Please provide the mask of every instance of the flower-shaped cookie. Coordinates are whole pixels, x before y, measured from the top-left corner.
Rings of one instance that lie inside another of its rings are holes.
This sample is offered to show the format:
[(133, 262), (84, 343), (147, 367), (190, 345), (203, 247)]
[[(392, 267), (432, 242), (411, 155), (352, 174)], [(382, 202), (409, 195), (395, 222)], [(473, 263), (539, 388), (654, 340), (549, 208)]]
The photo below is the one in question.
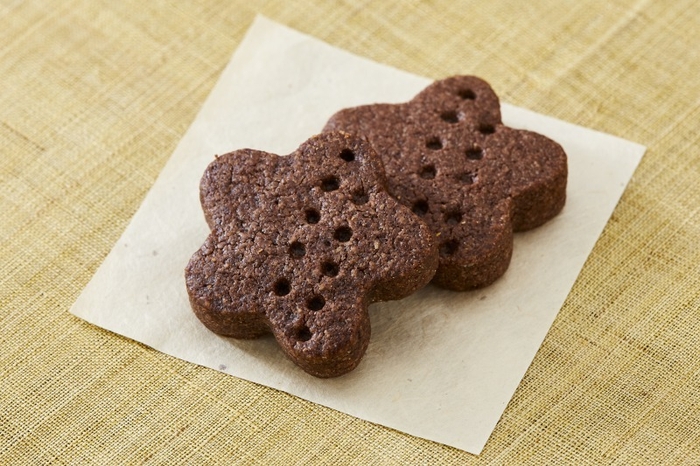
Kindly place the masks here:
[(237, 338), (255, 338), (271, 332), (287, 356), (309, 373), (321, 377), (337, 376), (356, 368), (368, 345), (370, 336), (368, 305), (374, 301), (399, 299), (410, 294), (430, 281), (437, 266), (437, 247), (429, 228), (407, 208), (397, 203), (386, 191), (381, 161), (367, 142), (338, 131), (312, 137), (287, 157), (246, 149), (220, 156), (207, 168), (200, 185), (201, 203), (211, 232), (204, 244), (192, 257), (186, 269), (186, 282), (192, 308), (199, 319), (213, 332)]
[(346, 131), (366, 138), (381, 157), (386, 171), (389, 193), (427, 222), (439, 243), (440, 264), (433, 282), (439, 286), (455, 290), (466, 290), (488, 285), (503, 274), (509, 265), (513, 244), (513, 232), (535, 228), (555, 216), (564, 206), (567, 175), (567, 160), (563, 149), (554, 141), (533, 132), (513, 129), (502, 124), (498, 97), (487, 83), (476, 77), (458, 76), (433, 83), (409, 102), (401, 104), (376, 104), (342, 110), (331, 118), (323, 131)]

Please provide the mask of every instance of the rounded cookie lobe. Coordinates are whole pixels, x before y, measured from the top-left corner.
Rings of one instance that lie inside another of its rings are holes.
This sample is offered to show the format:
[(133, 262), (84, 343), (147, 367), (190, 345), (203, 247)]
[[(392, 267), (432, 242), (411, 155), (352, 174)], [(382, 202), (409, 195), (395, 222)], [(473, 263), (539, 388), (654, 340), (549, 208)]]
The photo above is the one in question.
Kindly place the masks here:
[(510, 128), (502, 124), (498, 97), (484, 80), (470, 76), (457, 76), (433, 83), (409, 102), (401, 104), (375, 104), (341, 110), (331, 117), (323, 131), (346, 131), (361, 136), (370, 142), (382, 159), (386, 170), (388, 190), (400, 202), (426, 221), (438, 243), (440, 264), (432, 282), (439, 286), (460, 291), (486, 286), (502, 275), (508, 267), (512, 253), (512, 232), (535, 228), (555, 216), (564, 206), (567, 174), (566, 155), (558, 144), (539, 134)]
[(308, 140), (287, 157), (246, 149), (219, 156), (205, 171), (200, 187), (202, 205), (211, 233), (201, 248), (192, 257), (186, 269), (186, 282), (192, 308), (199, 319), (213, 332), (238, 338), (255, 338), (271, 332), (286, 355), (307, 372), (320, 377), (338, 376), (356, 367), (369, 344), (370, 326), (367, 307), (373, 301), (402, 298), (429, 282), (437, 266), (437, 248), (429, 228), (387, 193), (381, 161), (368, 143), (344, 133), (321, 134)]
[(508, 158), (513, 173), (510, 190), (510, 195), (514, 202), (513, 223), (513, 231), (525, 231), (540, 226), (558, 214), (565, 204), (568, 169), (566, 155), (561, 146), (550, 139), (534, 132), (503, 127), (503, 139), (508, 141), (503, 152)]

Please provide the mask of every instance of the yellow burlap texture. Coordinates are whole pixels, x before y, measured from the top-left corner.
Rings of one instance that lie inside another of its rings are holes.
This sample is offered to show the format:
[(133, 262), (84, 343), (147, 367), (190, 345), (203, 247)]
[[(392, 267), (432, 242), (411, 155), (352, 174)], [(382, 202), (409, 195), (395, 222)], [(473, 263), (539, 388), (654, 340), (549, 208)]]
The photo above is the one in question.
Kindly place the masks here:
[[(407, 2), (243, 1), (155, 2), (37, 1), (0, 4), (0, 464), (511, 464), (700, 464), (700, 52), (700, 4), (695, 1), (453, 1)], [(258, 12), (330, 43), (378, 61), (434, 78), (471, 72), (489, 80), (502, 100), (646, 144), (648, 151), (537, 356), (480, 457), (380, 427), (276, 391), (171, 358), (70, 316), (69, 308), (120, 235)]]

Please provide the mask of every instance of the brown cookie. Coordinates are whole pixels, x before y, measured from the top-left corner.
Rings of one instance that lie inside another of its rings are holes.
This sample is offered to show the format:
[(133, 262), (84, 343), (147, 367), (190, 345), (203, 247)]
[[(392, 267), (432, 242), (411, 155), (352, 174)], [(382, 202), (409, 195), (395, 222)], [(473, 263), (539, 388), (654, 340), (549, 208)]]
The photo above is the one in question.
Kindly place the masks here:
[(566, 154), (557, 143), (537, 133), (509, 128), (502, 124), (498, 97), (484, 80), (470, 76), (457, 76), (433, 83), (409, 102), (401, 104), (377, 104), (345, 109), (332, 116), (323, 131), (344, 131), (364, 137), (371, 143), (384, 162), (390, 194), (427, 222), (439, 243), (440, 263), (433, 281), (436, 285), (453, 290), (466, 290), (488, 285), (502, 275), (509, 265), (513, 245), (512, 232), (535, 228), (555, 216), (564, 206), (567, 175)]
[(211, 233), (203, 245), (192, 257), (186, 268), (186, 282), (192, 308), (199, 319), (213, 332), (237, 338), (255, 338), (271, 332), (287, 356), (306, 371), (318, 377), (338, 376), (355, 368), (366, 350), (371, 334), (367, 307), (372, 302), (404, 298), (429, 282), (437, 267), (437, 247), (429, 228), (408, 209), (398, 203), (387, 193), (380, 159), (367, 142), (344, 133), (330, 132), (310, 138), (288, 157), (247, 149), (232, 152), (219, 157), (209, 165), (201, 181), (200, 198)]

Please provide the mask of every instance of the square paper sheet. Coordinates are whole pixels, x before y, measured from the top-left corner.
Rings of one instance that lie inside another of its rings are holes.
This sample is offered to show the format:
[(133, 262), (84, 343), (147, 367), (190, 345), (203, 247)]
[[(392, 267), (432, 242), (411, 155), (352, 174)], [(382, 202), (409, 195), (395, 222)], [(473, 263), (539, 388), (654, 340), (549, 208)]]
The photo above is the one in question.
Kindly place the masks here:
[(121, 238), (71, 309), (74, 314), (94, 324), (143, 343), (167, 354), (271, 387), (404, 432), (479, 454), (530, 364), (645, 150), (643, 146), (508, 105), (501, 107), (505, 124), (542, 133), (561, 143), (569, 156), (568, 200), (562, 213), (543, 227), (516, 235), (512, 261), (508, 272), (492, 286), (474, 292), (456, 293), (429, 287), (402, 301), (376, 304), (371, 307), (372, 339), (363, 361), (355, 371), (337, 379), (323, 380), (307, 375), (285, 358), (272, 338), (241, 342), (210, 333), (191, 312), (184, 284), (184, 266), (209, 234), (197, 197), (199, 179), (214, 155), (245, 147), (286, 155), (323, 127), (327, 119), (340, 108), (370, 103), (408, 101), (431, 81), (353, 55), (264, 18), (258, 17)]

